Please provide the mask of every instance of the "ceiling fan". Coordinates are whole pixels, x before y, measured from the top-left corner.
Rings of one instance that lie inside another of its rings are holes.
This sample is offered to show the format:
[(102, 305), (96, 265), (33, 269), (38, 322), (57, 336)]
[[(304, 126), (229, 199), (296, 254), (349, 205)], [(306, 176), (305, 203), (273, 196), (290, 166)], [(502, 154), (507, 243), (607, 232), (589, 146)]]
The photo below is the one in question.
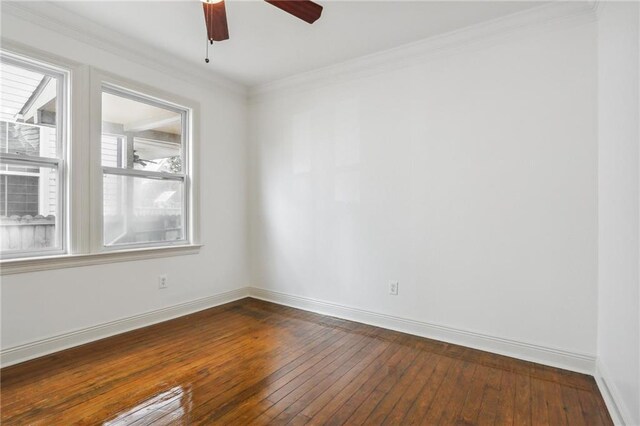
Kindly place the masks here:
[[(209, 63), (208, 52), (208, 45), (216, 41), (221, 41), (229, 39), (229, 34), (224, 0), (202, 0), (207, 31), (207, 55), (205, 62)], [(322, 6), (309, 0), (264, 0), (268, 3), (310, 24), (314, 23), (321, 15), (323, 8)]]
[(139, 154), (137, 154), (138, 150), (133, 150), (133, 163), (138, 164), (139, 164), (144, 167), (145, 167), (149, 164), (147, 163), (157, 164), (157, 162), (152, 160), (144, 159), (141, 158)]

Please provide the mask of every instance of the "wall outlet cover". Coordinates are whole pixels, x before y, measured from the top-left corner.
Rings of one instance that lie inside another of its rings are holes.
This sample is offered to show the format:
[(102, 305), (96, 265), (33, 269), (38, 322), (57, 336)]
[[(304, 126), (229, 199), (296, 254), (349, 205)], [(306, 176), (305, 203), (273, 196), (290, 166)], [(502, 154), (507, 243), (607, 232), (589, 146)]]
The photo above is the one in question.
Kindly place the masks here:
[(158, 288), (161, 289), (166, 289), (168, 286), (168, 279), (167, 275), (163, 274), (158, 277)]

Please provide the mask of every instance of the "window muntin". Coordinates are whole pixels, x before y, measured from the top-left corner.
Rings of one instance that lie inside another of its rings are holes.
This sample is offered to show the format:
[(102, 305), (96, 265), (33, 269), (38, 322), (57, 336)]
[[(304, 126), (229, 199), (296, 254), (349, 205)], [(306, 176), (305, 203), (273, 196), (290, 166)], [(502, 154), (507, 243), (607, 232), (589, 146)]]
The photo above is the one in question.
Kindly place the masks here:
[(65, 166), (64, 162), (66, 129), (66, 89), (68, 82), (68, 73), (53, 66), (2, 52), (0, 57), (0, 254), (2, 258), (26, 257), (65, 252), (65, 219), (64, 186)]
[(129, 246), (157, 246), (187, 243), (189, 234), (187, 209), (189, 205), (187, 186), (186, 158), (188, 143), (187, 127), (189, 110), (169, 103), (108, 85), (102, 85), (102, 122), (101, 157), (103, 176), (103, 247), (108, 248), (121, 248)]

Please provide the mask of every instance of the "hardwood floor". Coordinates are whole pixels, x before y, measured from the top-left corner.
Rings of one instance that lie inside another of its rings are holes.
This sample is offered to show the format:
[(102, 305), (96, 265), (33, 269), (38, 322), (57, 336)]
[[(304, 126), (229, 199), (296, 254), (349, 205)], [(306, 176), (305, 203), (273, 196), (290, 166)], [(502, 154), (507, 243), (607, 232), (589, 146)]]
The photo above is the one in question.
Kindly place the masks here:
[(1, 417), (3, 425), (59, 425), (82, 424), (131, 425), (202, 424), (292, 424), (338, 424), (517, 425), (608, 425), (612, 423), (592, 377), (457, 346), (320, 315), (251, 299), (243, 300), (6, 368), (1, 371)]

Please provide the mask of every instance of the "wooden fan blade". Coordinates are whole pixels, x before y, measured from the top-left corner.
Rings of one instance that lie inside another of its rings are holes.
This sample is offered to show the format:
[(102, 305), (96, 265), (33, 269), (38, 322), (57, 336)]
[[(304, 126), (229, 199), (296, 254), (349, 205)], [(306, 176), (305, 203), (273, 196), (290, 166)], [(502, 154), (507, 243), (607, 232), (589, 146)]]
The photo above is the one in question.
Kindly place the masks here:
[(216, 3), (203, 3), (203, 7), (207, 32), (208, 40), (221, 41), (229, 39), (229, 35), (226, 15), (225, 4), (224, 0)]
[(267, 2), (294, 16), (311, 24), (320, 18), (323, 8), (322, 6), (309, 0), (264, 0)]

